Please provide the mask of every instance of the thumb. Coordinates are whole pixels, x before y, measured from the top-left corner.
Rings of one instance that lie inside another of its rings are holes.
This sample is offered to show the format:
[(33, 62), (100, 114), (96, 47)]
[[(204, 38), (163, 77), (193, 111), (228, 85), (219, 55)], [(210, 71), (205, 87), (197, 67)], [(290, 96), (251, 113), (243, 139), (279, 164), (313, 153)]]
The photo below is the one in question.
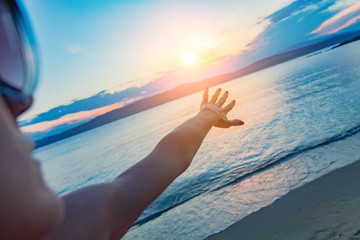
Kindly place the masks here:
[(237, 126), (244, 125), (244, 122), (242, 120), (238, 119), (235, 119), (230, 121), (233, 126), (239, 125)]

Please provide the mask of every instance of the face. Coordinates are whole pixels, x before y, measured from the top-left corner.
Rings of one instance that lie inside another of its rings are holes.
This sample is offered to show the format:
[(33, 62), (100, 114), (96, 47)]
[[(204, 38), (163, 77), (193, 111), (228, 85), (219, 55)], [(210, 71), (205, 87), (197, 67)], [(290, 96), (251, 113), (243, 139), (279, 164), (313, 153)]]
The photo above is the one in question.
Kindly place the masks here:
[[(47, 186), (43, 179), (41, 172), (40, 163), (33, 156), (34, 142), (19, 131), (14, 121), (14, 114), (10, 112), (5, 99), (0, 94), (0, 183), (0, 191), (4, 197), (0, 198), (0, 205), (1, 213), (6, 218), (0, 218), (0, 239), (39, 239), (53, 229), (60, 222), (64, 212), (64, 208), (62, 200)], [(18, 230), (21, 225), (21, 231)]]
[[(16, 123), (17, 116), (29, 108), (32, 102), (32, 94), (36, 81), (36, 64), (30, 32), (26, 28), (26, 23), (15, 2), (10, 0), (0, 0), (0, 124), (0, 184), (0, 192), (7, 198), (0, 198), (0, 209), (6, 218), (0, 218), (0, 239), (7, 239), (13, 238), (20, 239), (38, 239), (48, 232), (58, 223), (63, 213), (63, 204), (61, 200), (44, 182), (41, 173), (39, 162), (33, 158), (34, 143), (20, 131)], [(18, 230), (21, 225), (21, 231)]]
[(19, 115), (25, 111), (31, 106), (33, 99), (32, 97), (28, 98), (29, 99), (24, 102), (21, 102), (12, 100), (5, 97), (4, 96), (4, 100), (9, 110), (9, 111), (16, 122), (16, 119)]

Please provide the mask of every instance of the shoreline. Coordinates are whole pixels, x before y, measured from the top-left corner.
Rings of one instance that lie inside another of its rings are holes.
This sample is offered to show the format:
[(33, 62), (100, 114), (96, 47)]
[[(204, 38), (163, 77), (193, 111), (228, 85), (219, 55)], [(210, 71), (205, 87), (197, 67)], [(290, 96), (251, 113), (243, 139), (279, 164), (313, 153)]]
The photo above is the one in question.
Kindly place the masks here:
[(324, 239), (347, 239), (356, 240), (360, 238), (360, 159), (356, 162), (328, 173), (315, 180), (304, 185), (288, 193), (270, 205), (259, 210), (247, 216), (219, 233), (210, 236), (206, 239), (249, 239), (253, 240), (262, 239), (267, 240), (274, 239), (290, 239), (295, 240), (312, 239), (317, 240)]

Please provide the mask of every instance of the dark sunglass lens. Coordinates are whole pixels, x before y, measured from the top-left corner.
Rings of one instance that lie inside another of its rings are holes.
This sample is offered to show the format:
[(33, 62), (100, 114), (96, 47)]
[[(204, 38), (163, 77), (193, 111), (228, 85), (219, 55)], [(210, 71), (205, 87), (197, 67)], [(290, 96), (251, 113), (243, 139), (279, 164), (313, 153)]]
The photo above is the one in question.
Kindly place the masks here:
[(6, 84), (21, 91), (24, 86), (25, 72), (25, 67), (24, 63), (20, 37), (16, 28), (14, 20), (10, 11), (8, 7), (4, 2), (0, 2), (0, 80)]

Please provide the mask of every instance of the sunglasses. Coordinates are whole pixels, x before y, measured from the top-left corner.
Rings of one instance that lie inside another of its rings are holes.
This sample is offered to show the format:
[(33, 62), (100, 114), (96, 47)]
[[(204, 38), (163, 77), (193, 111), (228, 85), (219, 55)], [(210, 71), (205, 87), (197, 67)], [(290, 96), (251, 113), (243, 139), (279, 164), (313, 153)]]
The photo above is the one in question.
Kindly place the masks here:
[(24, 11), (21, 11), (20, 7), (15, 1), (5, 0), (0, 0), (0, 92), (4, 97), (10, 108), (14, 105), (18, 106), (22, 104), (27, 106), (31, 102), (32, 96), (38, 80), (38, 61), (34, 38), (30, 28)]

